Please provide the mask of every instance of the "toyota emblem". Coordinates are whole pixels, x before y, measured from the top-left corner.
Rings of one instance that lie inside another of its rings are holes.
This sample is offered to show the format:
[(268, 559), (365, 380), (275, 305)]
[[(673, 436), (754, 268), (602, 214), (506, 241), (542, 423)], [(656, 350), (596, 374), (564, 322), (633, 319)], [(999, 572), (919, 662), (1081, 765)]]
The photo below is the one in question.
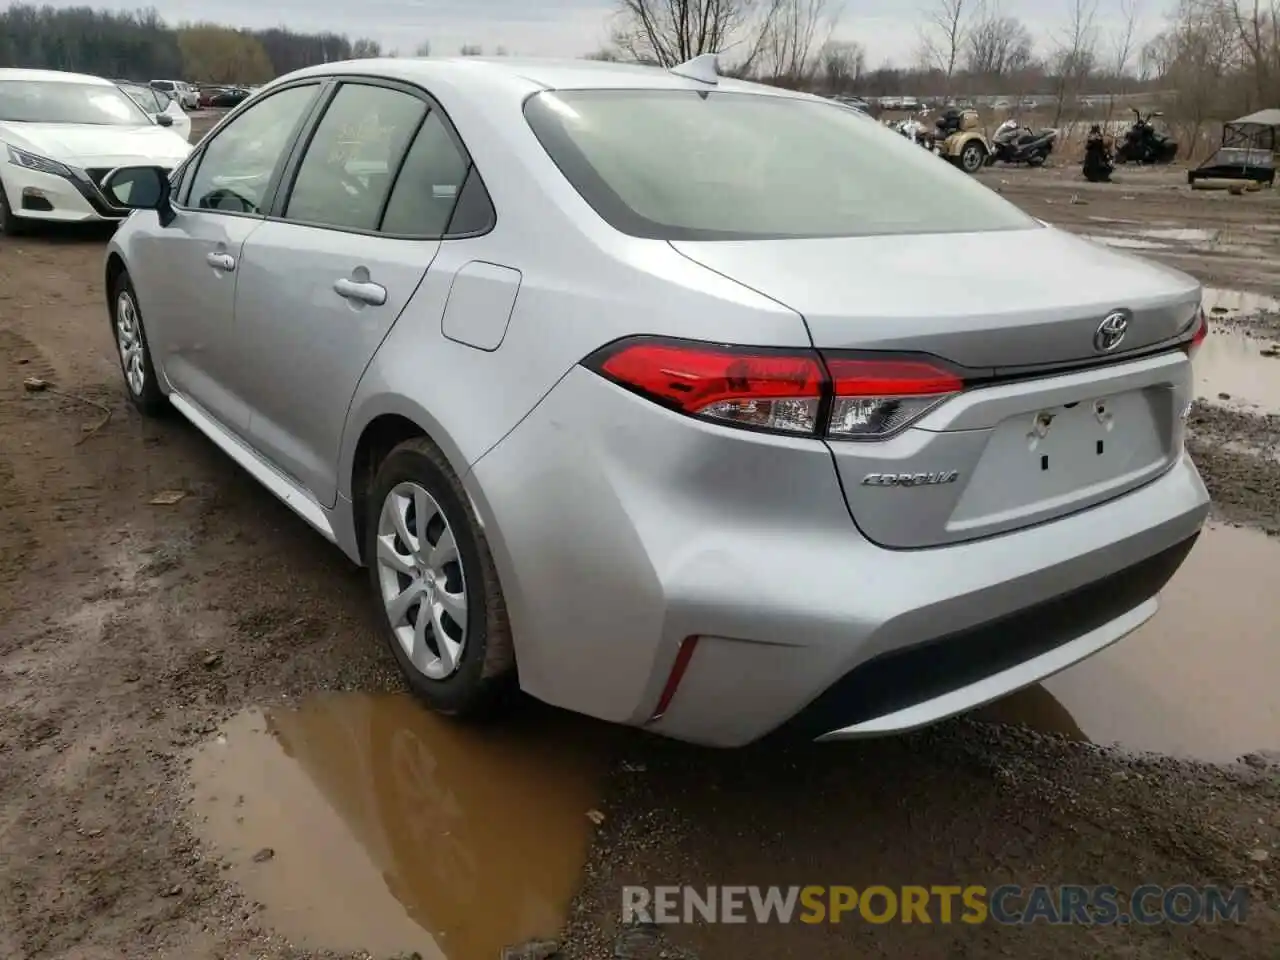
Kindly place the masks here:
[(1096, 329), (1093, 339), (1093, 345), (1098, 352), (1108, 352), (1114, 350), (1123, 340), (1126, 334), (1129, 322), (1126, 313), (1117, 311), (1106, 316)]

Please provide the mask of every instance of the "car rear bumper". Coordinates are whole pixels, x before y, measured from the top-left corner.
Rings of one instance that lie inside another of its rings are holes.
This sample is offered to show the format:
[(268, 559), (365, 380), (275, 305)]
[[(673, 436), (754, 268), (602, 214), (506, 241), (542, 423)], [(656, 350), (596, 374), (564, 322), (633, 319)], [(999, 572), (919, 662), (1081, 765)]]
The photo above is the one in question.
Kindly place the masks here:
[[(560, 706), (710, 746), (740, 746), (783, 727), (828, 740), (906, 730), (964, 711), (1042, 678), (1114, 642), (1155, 613), (1155, 595), (1184, 557), (1207, 516), (1209, 497), (1189, 457), (1141, 488), (1077, 514), (984, 540), (931, 549), (887, 550), (866, 541), (848, 515), (831, 457), (824, 443), (720, 428), (660, 409), (583, 369), (574, 369), (508, 437), (477, 462), (465, 480), (486, 525), (515, 633), (521, 683), (531, 694)], [(653, 717), (688, 637), (698, 637), (677, 690), (660, 717)]]
[(12, 211), (19, 217), (52, 222), (91, 222), (122, 220), (129, 212), (110, 207), (92, 182), (27, 169), (14, 164), (9, 164), (3, 169), (2, 182)]

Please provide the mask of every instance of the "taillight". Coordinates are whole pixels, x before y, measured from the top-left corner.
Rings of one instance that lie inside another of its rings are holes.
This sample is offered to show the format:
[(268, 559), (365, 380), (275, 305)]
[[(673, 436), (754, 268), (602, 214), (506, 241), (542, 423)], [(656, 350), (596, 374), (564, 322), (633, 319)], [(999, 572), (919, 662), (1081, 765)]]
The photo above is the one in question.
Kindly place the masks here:
[(778, 351), (638, 338), (610, 346), (587, 362), (589, 366), (619, 384), (685, 414), (737, 425), (782, 432), (815, 435), (825, 376), (817, 355), (810, 352)]
[(1194, 331), (1191, 339), (1184, 343), (1183, 348), (1189, 357), (1193, 358), (1209, 334), (1209, 326), (1206, 314), (1201, 306), (1194, 322)]
[(827, 356), (826, 361), (835, 395), (827, 430), (832, 438), (877, 439), (893, 433), (917, 419), (948, 396), (963, 391), (965, 381), (951, 372), (924, 360), (847, 358)]
[(795, 435), (824, 436), (834, 439), (883, 439), (910, 424), (947, 397), (964, 389), (964, 380), (954, 372), (927, 359), (766, 348), (751, 348), (644, 337), (612, 343), (585, 361), (585, 365), (618, 384), (678, 412), (730, 425)]

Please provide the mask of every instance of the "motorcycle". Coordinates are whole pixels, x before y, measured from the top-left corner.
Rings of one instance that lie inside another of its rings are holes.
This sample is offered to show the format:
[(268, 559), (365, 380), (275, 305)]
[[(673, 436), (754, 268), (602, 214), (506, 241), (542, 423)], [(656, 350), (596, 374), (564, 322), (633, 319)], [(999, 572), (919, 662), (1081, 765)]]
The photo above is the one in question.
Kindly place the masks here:
[(1114, 161), (1109, 138), (1105, 136), (1100, 125), (1095, 124), (1090, 129), (1086, 142), (1082, 171), (1086, 180), (1093, 183), (1101, 183), (1110, 182), (1111, 175), (1114, 170)]
[(1150, 113), (1144, 117), (1139, 110), (1133, 108), (1136, 120), (1126, 132), (1122, 141), (1115, 153), (1115, 162), (1121, 164), (1130, 162), (1141, 164), (1169, 164), (1177, 157), (1178, 143), (1156, 129), (1150, 121), (1163, 115), (1158, 111)]
[(930, 127), (924, 122), (927, 117), (927, 111), (921, 111), (918, 115), (898, 122), (893, 126), (896, 131), (916, 144), (932, 151), (934, 147), (933, 136)]
[(1058, 137), (1057, 129), (1047, 128), (1036, 132), (1012, 119), (1008, 119), (998, 127), (992, 139), (992, 161), (1012, 164), (1025, 163), (1032, 166), (1038, 166), (1044, 164), (1053, 150)]

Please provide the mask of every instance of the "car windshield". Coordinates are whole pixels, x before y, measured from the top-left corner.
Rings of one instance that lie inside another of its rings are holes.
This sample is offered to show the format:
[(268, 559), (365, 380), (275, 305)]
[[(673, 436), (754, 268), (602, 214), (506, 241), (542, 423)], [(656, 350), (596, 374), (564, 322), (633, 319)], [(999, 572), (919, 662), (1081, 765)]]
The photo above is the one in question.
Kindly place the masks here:
[(0, 121), (125, 126), (150, 125), (151, 121), (131, 99), (114, 86), (55, 81), (0, 80)]
[(986, 231), (1035, 227), (1033, 220), (992, 191), (915, 144), (844, 107), (826, 102), (748, 93), (653, 90), (543, 92), (527, 101), (526, 116), (535, 134), (574, 187), (602, 217), (626, 234), (664, 239), (717, 240), (855, 236), (909, 233)]

